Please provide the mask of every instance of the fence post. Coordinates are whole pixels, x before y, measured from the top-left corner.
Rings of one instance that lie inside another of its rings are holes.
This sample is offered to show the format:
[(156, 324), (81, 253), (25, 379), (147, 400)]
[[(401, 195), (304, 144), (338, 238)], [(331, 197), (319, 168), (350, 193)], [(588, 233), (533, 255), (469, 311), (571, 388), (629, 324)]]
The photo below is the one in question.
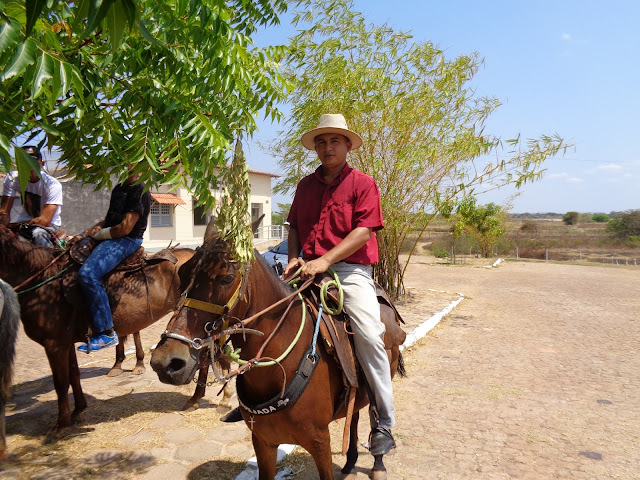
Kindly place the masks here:
[(517, 246), (516, 249), (516, 259), (519, 259), (519, 250)]
[(545, 249), (545, 261), (548, 262), (548, 249)]

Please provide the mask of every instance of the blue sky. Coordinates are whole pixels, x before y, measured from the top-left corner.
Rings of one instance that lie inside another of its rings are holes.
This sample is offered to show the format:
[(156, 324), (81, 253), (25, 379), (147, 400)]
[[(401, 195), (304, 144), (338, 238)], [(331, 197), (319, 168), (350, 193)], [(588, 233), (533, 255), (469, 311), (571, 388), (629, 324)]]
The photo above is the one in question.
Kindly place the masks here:
[[(566, 156), (549, 160), (544, 164), (548, 169), (542, 180), (524, 187), (521, 194), (511, 201), (513, 213), (534, 212), (609, 212), (640, 208), (640, 154), (637, 147), (640, 73), (638, 62), (640, 46), (640, 1), (506, 1), (480, 1), (358, 0), (354, 4), (370, 23), (387, 23), (396, 30), (411, 31), (416, 41), (432, 41), (441, 47), (448, 58), (476, 51), (486, 60), (473, 82), (478, 94), (497, 97), (503, 104), (488, 121), (486, 131), (505, 139), (556, 133), (575, 146)], [(280, 127), (264, 122), (247, 149), (250, 168), (279, 174), (277, 162), (258, 147), (258, 142), (268, 143)], [(295, 32), (284, 16), (280, 27), (266, 29), (258, 38), (259, 44), (282, 43)], [(503, 189), (477, 197), (480, 203), (496, 202), (502, 204), (514, 193), (515, 189)], [(273, 202), (288, 202), (291, 198), (279, 196)]]

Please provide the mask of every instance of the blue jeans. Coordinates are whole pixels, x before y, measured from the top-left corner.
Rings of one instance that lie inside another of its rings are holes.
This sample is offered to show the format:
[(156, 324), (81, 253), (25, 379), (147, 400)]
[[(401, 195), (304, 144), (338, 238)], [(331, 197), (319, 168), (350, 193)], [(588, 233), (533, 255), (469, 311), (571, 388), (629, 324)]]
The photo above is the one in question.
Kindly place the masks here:
[(78, 272), (78, 281), (84, 294), (85, 300), (92, 316), (94, 335), (100, 334), (106, 330), (113, 328), (113, 321), (108, 297), (100, 279), (115, 268), (119, 263), (137, 250), (142, 245), (142, 239), (135, 239), (127, 237), (114, 239), (101, 241), (80, 268)]

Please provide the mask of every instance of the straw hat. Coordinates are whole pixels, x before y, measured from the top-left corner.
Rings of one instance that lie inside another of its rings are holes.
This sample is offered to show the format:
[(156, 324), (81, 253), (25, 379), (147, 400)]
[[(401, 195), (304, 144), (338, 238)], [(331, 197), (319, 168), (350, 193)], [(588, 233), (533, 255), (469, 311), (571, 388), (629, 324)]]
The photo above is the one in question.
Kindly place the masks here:
[(356, 133), (348, 129), (345, 118), (342, 114), (325, 114), (320, 117), (318, 127), (304, 134), (301, 138), (301, 142), (304, 147), (310, 150), (315, 150), (315, 144), (314, 140), (316, 136), (327, 133), (338, 133), (347, 137), (351, 142), (352, 146), (352, 150), (359, 148), (363, 142), (361, 137)]

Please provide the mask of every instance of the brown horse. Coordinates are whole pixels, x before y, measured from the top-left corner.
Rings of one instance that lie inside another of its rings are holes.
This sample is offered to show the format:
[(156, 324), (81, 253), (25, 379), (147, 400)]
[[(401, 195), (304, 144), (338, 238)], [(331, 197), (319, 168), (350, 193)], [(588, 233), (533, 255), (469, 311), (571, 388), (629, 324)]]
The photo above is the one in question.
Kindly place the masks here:
[[(218, 357), (231, 350), (219, 344), (229, 335), (235, 349), (240, 349), (241, 374), (236, 382), (244, 420), (251, 431), (261, 480), (274, 479), (276, 472), (277, 447), (281, 444), (298, 444), (307, 450), (314, 459), (321, 479), (334, 479), (328, 424), (333, 420), (347, 416), (343, 378), (339, 365), (326, 351), (322, 342), (318, 342), (319, 359), (315, 360), (315, 369), (308, 384), (295, 403), (283, 407), (276, 403), (286, 385), (294, 378), (301, 359), (307, 355), (314, 335), (314, 322), (299, 299), (295, 295), (290, 303), (283, 299), (291, 297), (293, 290), (279, 279), (259, 254), (245, 266), (232, 261), (228, 242), (213, 236), (207, 238), (191, 260), (180, 269), (181, 287), (184, 296), (178, 309), (174, 314), (161, 341), (152, 354), (151, 365), (163, 382), (179, 385), (188, 383), (195, 374), (202, 345), (210, 346)], [(366, 390), (360, 388), (355, 397), (355, 413), (351, 422), (350, 444), (343, 473), (350, 474), (357, 460), (357, 412), (369, 402)], [(393, 373), (402, 363), (398, 345), (386, 343)], [(380, 454), (374, 464), (374, 478), (387, 478)], [(391, 308), (381, 305), (383, 315), (395, 315)], [(261, 331), (263, 336), (251, 334)]]
[[(61, 252), (54, 249), (36, 246), (21, 241), (6, 227), (0, 225), (0, 277), (13, 286), (19, 285), (33, 275), (39, 273), (36, 278), (20, 289), (19, 298), (25, 332), (32, 339), (44, 347), (52, 372), (59, 408), (56, 428), (60, 429), (70, 425), (87, 406), (80, 382), (80, 376), (74, 343), (86, 340), (90, 316), (78, 291), (75, 296), (80, 301), (72, 303), (66, 300), (63, 279), (76, 274), (77, 266), (67, 254), (47, 267)], [(177, 269), (193, 255), (193, 249), (173, 249), (172, 253), (178, 260), (177, 264), (167, 261), (152, 264), (134, 272), (116, 272), (109, 275), (106, 285), (111, 302), (115, 329), (120, 337), (138, 332), (174, 309), (180, 292)], [(138, 337), (137, 369), (144, 368), (142, 362), (144, 353)], [(68, 394), (70, 384), (74, 394), (74, 413), (70, 413)], [(115, 369), (120, 368), (124, 354), (124, 347), (117, 355)]]

